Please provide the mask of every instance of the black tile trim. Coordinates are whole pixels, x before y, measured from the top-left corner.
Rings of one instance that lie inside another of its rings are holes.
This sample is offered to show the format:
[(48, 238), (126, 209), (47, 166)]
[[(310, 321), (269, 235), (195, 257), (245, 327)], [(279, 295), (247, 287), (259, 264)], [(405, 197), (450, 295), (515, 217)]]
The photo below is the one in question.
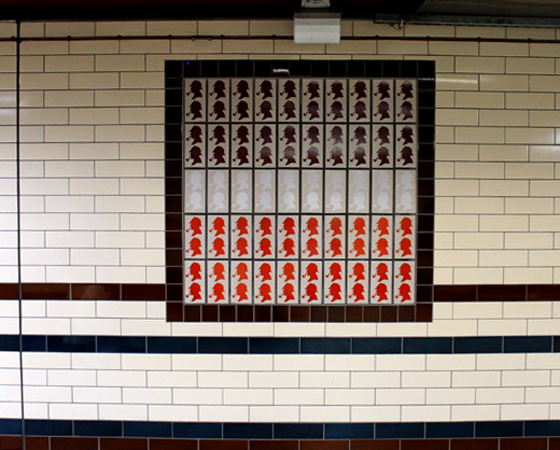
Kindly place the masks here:
[[(356, 337), (352, 338), (264, 337), (217, 337), (97, 336), (37, 335), (23, 335), (23, 352), (71, 353), (107, 353), (172, 354), (359, 354), (468, 354), (495, 353), (560, 353), (560, 336), (429, 337), (384, 337), (374, 338)], [(19, 351), (18, 335), (0, 335), (0, 351)]]
[[(25, 419), (25, 427), (27, 436), (109, 437), (174, 438), (207, 439), (257, 439), (261, 440), (284, 439), (326, 440), (333, 439), (413, 439), (460, 438), (465, 439), (480, 438), (541, 437), (560, 436), (560, 420), (542, 421), (499, 421), (477, 422), (355, 423), (221, 423), (121, 421), (42, 420)], [(0, 419), (0, 436), (21, 436), (21, 419)]]

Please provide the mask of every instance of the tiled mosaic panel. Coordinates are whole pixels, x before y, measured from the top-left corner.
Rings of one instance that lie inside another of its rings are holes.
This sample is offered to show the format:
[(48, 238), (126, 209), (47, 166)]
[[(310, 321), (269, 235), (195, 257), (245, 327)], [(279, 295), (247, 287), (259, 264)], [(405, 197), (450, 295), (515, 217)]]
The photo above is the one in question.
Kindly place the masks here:
[(416, 80), (396, 79), (239, 79), (185, 78), (184, 182), (185, 302), (194, 303), (408, 304), (415, 302), (417, 195), (416, 167), (417, 163)]

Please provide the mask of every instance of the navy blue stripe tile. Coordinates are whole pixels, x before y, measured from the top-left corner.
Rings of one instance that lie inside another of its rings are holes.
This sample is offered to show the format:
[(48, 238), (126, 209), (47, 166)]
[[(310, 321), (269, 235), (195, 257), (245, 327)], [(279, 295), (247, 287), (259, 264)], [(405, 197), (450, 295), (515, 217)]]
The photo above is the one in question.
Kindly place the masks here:
[(426, 438), (474, 438), (474, 422), (434, 422), (432, 423), (427, 423), (426, 430)]
[(120, 421), (74, 421), (74, 436), (95, 437), (119, 437), (123, 436), (123, 423)]
[(560, 421), (529, 421), (525, 422), (525, 429), (524, 436), (529, 437), (547, 437), (560, 436)]
[(402, 338), (352, 338), (352, 353), (357, 354), (400, 354), (402, 351)]
[(272, 429), (272, 424), (268, 423), (224, 423), (223, 430), (223, 438), (244, 439), (271, 439), (273, 434)]
[(97, 339), (97, 346), (98, 352), (109, 353), (146, 353), (146, 337), (130, 337), (108, 336), (99, 336)]
[(0, 351), (19, 351), (19, 335), (0, 335)]
[(251, 337), (249, 340), (249, 352), (253, 354), (295, 354), (300, 352), (300, 338), (269, 338)]
[(168, 422), (124, 422), (123, 432), (125, 437), (166, 438), (172, 438), (172, 425)]
[(443, 354), (452, 353), (452, 338), (447, 338), (443, 337), (439, 338), (405, 338), (403, 340), (403, 353), (411, 354)]
[(351, 338), (301, 338), (301, 354), (348, 354), (351, 350)]
[(25, 420), (25, 430), (27, 435), (32, 436), (72, 436), (73, 432), (72, 427), (73, 423), (69, 420)]
[(372, 423), (327, 423), (325, 426), (325, 439), (373, 439), (374, 435), (374, 427)]
[(22, 347), (23, 351), (36, 352), (47, 352), (47, 340), (46, 336), (40, 336), (26, 335), (22, 337)]
[(197, 340), (193, 337), (148, 337), (148, 353), (196, 353), (197, 345)]
[(527, 353), (550, 352), (552, 351), (552, 337), (548, 336), (543, 337), (539, 336), (526, 336), (520, 337), (512, 336), (504, 337), (504, 353)]
[(554, 344), (554, 348), (553, 351), (556, 352), (560, 352), (560, 336), (554, 336), (553, 339)]
[(219, 337), (200, 337), (198, 340), (198, 353), (208, 353), (210, 354), (223, 353), (231, 354), (236, 353), (248, 353), (248, 338), (239, 338), (233, 337), (229, 338)]
[(503, 437), (523, 437), (523, 422), (503, 421), (497, 422), (475, 422), (475, 438), (486, 437), (492, 437), (496, 438)]
[(273, 439), (324, 439), (323, 424), (311, 423), (278, 423), (274, 425)]
[(0, 419), (0, 435), (22, 435), (22, 421), (19, 419)]
[(222, 423), (188, 423), (173, 423), (173, 438), (179, 438), (218, 439), (222, 438)]
[(392, 439), (415, 438), (424, 438), (424, 431), (425, 423), (377, 423), (375, 426), (375, 439)]
[(502, 353), (503, 349), (503, 337), (456, 337), (454, 340), (454, 353)]
[(96, 352), (96, 339), (92, 336), (47, 336), (47, 348), (49, 352)]

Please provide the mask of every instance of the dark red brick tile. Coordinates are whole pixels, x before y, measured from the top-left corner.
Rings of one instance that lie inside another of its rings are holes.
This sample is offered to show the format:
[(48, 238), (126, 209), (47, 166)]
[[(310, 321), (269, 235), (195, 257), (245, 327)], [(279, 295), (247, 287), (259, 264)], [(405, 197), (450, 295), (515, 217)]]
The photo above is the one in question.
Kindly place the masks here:
[(380, 321), (380, 310), (381, 312), (380, 306), (364, 306), (364, 320), (362, 321), (369, 323), (375, 323)]
[(350, 305), (346, 307), (346, 322), (355, 323), (359, 323), (363, 322), (363, 314), (364, 306)]
[(344, 306), (328, 306), (327, 309), (328, 319), (327, 317), (328, 322), (345, 322), (345, 311), (346, 307)]
[(416, 322), (431, 322), (432, 320), (433, 312), (433, 308), (432, 304), (417, 304), (416, 307)]
[(303, 305), (301, 306), (290, 306), (290, 322), (310, 322), (310, 307)]
[(74, 300), (121, 300), (121, 284), (71, 284), (71, 298)]
[(434, 287), (434, 301), (439, 302), (457, 302), (461, 301), (468, 302), (474, 302), (477, 298), (477, 285), (438, 285)]
[(550, 438), (549, 439), (549, 450), (560, 450), (560, 437), (552, 437)]
[(498, 450), (499, 443), (499, 439), (451, 439), (451, 443), (450, 450)]
[(313, 322), (326, 322), (327, 320), (327, 307), (325, 306), (311, 306), (311, 310), (310, 321)]
[(527, 298), (527, 285), (478, 285), (478, 301), (525, 301)]
[(249, 450), (249, 442), (245, 440), (199, 440), (199, 450)]
[(276, 441), (264, 440), (266, 441), (250, 441), (250, 450), (299, 450), (299, 441), (290, 441), (288, 440), (284, 441), (280, 440)]
[(413, 305), (400, 305), (402, 306), (398, 306), (398, 322), (413, 322), (415, 319), (416, 314), (415, 311), (415, 306)]
[(399, 440), (352, 440), (350, 443), (350, 450), (399, 450)]
[(300, 441), (300, 450), (350, 450), (350, 441), (346, 440), (316, 440), (314, 441)]
[(187, 322), (200, 322), (201, 320), (201, 306), (199, 305), (184, 305), (183, 311), (184, 317), (184, 321)]
[(13, 300), (19, 298), (19, 285), (16, 283), (0, 283), (0, 300)]
[(217, 322), (218, 320), (218, 306), (216, 305), (202, 305), (202, 321), (205, 322)]
[(100, 450), (148, 450), (148, 439), (124, 438), (100, 438)]
[(528, 285), (528, 300), (539, 301), (549, 301), (560, 300), (560, 285)]
[(0, 436), (0, 450), (19, 450), (23, 449), (23, 441), (21, 436)]
[(149, 450), (198, 450), (198, 440), (182, 439), (149, 439)]
[(50, 450), (77, 450), (75, 449), (84, 450), (98, 450), (99, 444), (99, 439), (97, 438), (66, 437), (50, 437)]
[(167, 322), (183, 322), (183, 304), (180, 302), (166, 302), (166, 318)]
[(500, 438), (500, 450), (528, 450), (526, 449), (535, 450), (547, 450), (548, 444), (547, 438)]
[(23, 298), (31, 300), (37, 299), (40, 300), (70, 300), (70, 284), (42, 283), (27, 283), (22, 285)]
[(237, 321), (240, 322), (254, 322), (254, 309), (253, 305), (237, 305)]
[(449, 450), (450, 442), (449, 444), (449, 439), (403, 439), (401, 442), (401, 450)]
[(26, 449), (29, 450), (49, 450), (49, 438), (47, 437), (26, 437)]
[(165, 284), (122, 284), (122, 300), (165, 300)]
[(271, 322), (272, 318), (272, 310), (271, 306), (265, 305), (255, 305), (254, 308), (254, 321), (257, 322)]

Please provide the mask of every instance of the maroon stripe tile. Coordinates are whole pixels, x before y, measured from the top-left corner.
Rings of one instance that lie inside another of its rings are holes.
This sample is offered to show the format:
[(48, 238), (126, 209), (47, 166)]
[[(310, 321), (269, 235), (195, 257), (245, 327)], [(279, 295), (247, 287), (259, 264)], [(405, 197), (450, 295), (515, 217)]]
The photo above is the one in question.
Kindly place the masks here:
[(535, 450), (547, 450), (548, 446), (548, 440), (545, 438), (500, 438), (500, 450), (528, 450), (526, 449)]
[(202, 321), (205, 322), (218, 322), (218, 305), (202, 305)]
[(183, 309), (183, 304), (180, 302), (167, 302), (166, 307), (166, 316), (168, 322), (184, 322)]
[(290, 316), (290, 307), (288, 306), (281, 305), (277, 305), (272, 307), (272, 320), (275, 322), (289, 322)]
[(240, 322), (254, 322), (254, 306), (252, 305), (237, 305), (237, 321)]
[(310, 322), (310, 307), (303, 305), (301, 306), (290, 306), (290, 322)]
[(70, 300), (70, 284), (40, 283), (27, 283), (22, 285), (23, 299), (30, 300), (38, 299), (41, 300)]
[(0, 300), (11, 300), (18, 299), (19, 297), (19, 285), (16, 283), (1, 283), (0, 286)]
[(300, 441), (300, 450), (350, 450), (350, 441), (344, 440), (323, 440), (325, 441), (318, 440), (313, 441)]
[(71, 298), (74, 300), (121, 300), (121, 284), (71, 284)]
[(250, 441), (250, 450), (299, 450), (299, 441), (272, 441), (267, 440), (263, 441)]
[(528, 300), (545, 301), (549, 301), (560, 300), (560, 285), (528, 285)]
[(100, 450), (148, 450), (148, 439), (136, 438), (100, 438)]
[(219, 321), (222, 322), (235, 322), (237, 321), (236, 312), (236, 306), (238, 305), (220, 305), (219, 308)]
[(176, 439), (149, 439), (149, 449), (152, 450), (198, 450), (198, 440)]
[(401, 442), (401, 450), (449, 450), (450, 442), (449, 444), (449, 439), (402, 439)]
[(352, 440), (350, 444), (350, 449), (353, 450), (399, 450), (399, 440)]
[(265, 305), (255, 305), (254, 310), (254, 321), (257, 322), (271, 322), (272, 318), (272, 310), (271, 306)]
[(200, 322), (201, 320), (201, 305), (184, 305), (184, 321), (187, 322)]
[(310, 321), (313, 322), (326, 322), (327, 320), (327, 307), (323, 306), (311, 306), (311, 310)]
[(327, 306), (327, 321), (330, 322), (345, 322), (346, 317), (345, 316), (345, 311), (346, 307), (344, 306)]
[(364, 316), (363, 321), (369, 323), (373, 323), (380, 322), (380, 317), (381, 307), (379, 306), (364, 306)]
[(398, 309), (398, 322), (413, 322), (415, 321), (416, 313), (416, 309), (414, 305), (402, 305), (397, 307)]
[(560, 450), (560, 437), (552, 437), (550, 438), (549, 439), (549, 450)]
[(99, 438), (63, 437), (50, 437), (50, 450), (73, 450), (77, 449), (82, 450), (98, 450), (99, 444)]
[(359, 323), (363, 322), (364, 308), (363, 306), (351, 305), (350, 305), (346, 307), (346, 321), (349, 322), (355, 322)]
[(527, 285), (478, 285), (478, 301), (525, 301), (527, 298)]
[(26, 446), (26, 450), (49, 450), (49, 438), (47, 437), (26, 437), (25, 440)]
[(477, 300), (477, 285), (436, 285), (434, 288), (434, 302), (459, 302), (461, 301), (472, 302)]
[(397, 320), (397, 310), (398, 309), (393, 306), (381, 306), (381, 310), (380, 319), (381, 322), (396, 322)]
[(23, 440), (21, 436), (0, 436), (0, 449), (4, 450), (19, 450), (23, 449)]
[(248, 441), (244, 440), (199, 440), (199, 450), (249, 450), (249, 445)]
[(499, 440), (497, 439), (452, 439), (451, 442), (450, 450), (498, 450)]
[(433, 305), (431, 304), (417, 304), (416, 307), (416, 322), (431, 322), (433, 317)]
[(165, 284), (122, 284), (122, 300), (135, 300), (139, 301), (148, 300), (165, 300)]

